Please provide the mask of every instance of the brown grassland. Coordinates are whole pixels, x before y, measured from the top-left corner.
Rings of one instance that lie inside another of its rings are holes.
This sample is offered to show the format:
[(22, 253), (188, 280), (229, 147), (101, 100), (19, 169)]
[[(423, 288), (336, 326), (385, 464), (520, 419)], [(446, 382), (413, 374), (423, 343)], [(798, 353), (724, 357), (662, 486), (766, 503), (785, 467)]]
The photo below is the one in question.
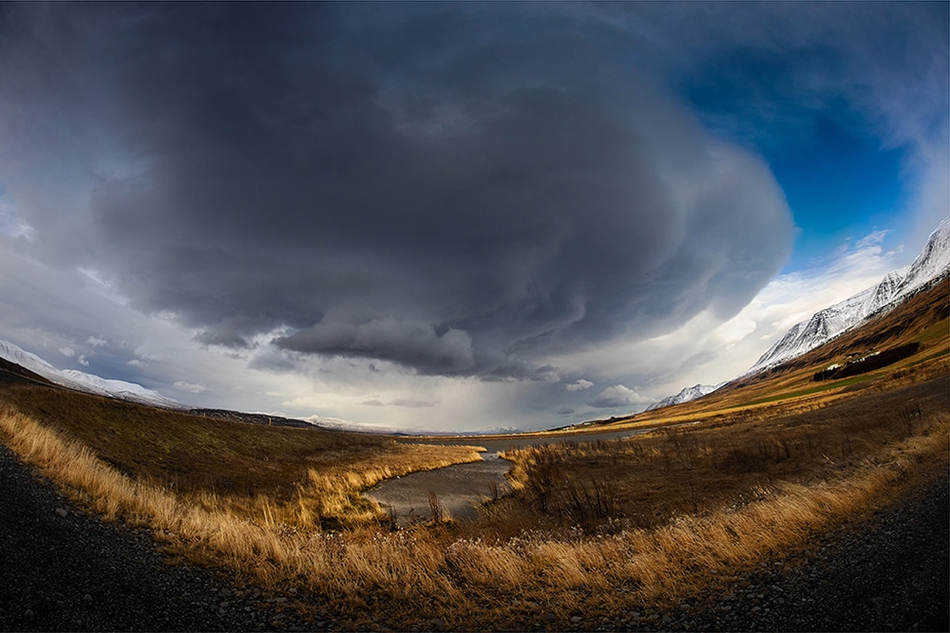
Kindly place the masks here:
[[(486, 505), (478, 521), (463, 524), (441, 521), (394, 531), (382, 511), (358, 493), (386, 477), (477, 459), (476, 448), (405, 444), (386, 437), (258, 426), (153, 409), (65, 391), (14, 376), (0, 382), (0, 439), (94, 513), (150, 528), (171, 556), (233, 570), (238, 582), (285, 588), (295, 586), (356, 628), (401, 627), (436, 617), (452, 628), (527, 627), (541, 622), (554, 629), (578, 612), (592, 617), (698, 594), (763, 560), (804, 545), (808, 536), (869, 512), (927, 478), (947, 476), (950, 435), (950, 333), (946, 282), (878, 321), (762, 377), (751, 378), (700, 401), (580, 429), (651, 427), (650, 431), (625, 440), (590, 441), (578, 430), (575, 441), (511, 451), (513, 493)], [(919, 342), (918, 352), (892, 365), (848, 379), (814, 382), (813, 373), (851, 354)]]

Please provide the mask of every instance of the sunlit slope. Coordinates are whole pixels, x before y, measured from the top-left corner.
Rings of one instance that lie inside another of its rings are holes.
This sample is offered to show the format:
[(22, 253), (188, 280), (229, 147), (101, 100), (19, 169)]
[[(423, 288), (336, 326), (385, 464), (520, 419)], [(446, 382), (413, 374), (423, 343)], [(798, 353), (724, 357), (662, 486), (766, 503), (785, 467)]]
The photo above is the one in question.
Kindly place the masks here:
[(285, 505), (295, 513), (285, 519), (292, 522), (301, 509), (318, 516), (324, 526), (371, 518), (379, 511), (359, 497), (358, 491), (385, 478), (480, 458), (473, 448), (408, 446), (384, 436), (313, 429), (264, 426), (157, 408), (69, 390), (48, 383), (6, 364), (0, 370), (0, 412), (16, 412), (87, 446), (97, 458), (129, 477), (194, 497), (211, 495), (239, 512), (254, 511), (258, 499), (267, 498), (269, 504)]
[[(816, 406), (834, 399), (855, 396), (865, 389), (877, 390), (920, 381), (950, 373), (950, 278), (945, 278), (932, 287), (919, 293), (891, 312), (859, 328), (849, 332), (801, 356), (763, 372), (738, 378), (706, 397), (682, 404), (609, 421), (589, 423), (585, 428), (597, 428), (685, 421), (722, 412), (735, 413), (737, 409), (766, 407), (770, 405), (797, 408)], [(917, 351), (907, 357), (886, 366), (838, 380), (815, 381), (815, 374), (834, 364), (842, 364), (875, 352), (883, 352), (914, 343), (918, 345)]]

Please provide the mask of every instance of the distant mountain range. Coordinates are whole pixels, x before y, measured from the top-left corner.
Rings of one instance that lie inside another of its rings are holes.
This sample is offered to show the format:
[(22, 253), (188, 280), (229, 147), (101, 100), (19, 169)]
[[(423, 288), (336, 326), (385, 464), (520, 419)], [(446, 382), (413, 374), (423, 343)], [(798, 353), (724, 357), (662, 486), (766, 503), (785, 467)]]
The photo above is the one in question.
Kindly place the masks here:
[[(920, 290), (950, 273), (950, 217), (942, 221), (931, 235), (922, 251), (911, 265), (889, 273), (875, 286), (820, 311), (789, 329), (743, 376), (751, 375), (800, 356), (842, 334), (861, 325), (871, 319), (889, 312)], [(694, 400), (715, 391), (720, 386), (696, 385), (684, 389), (677, 395), (666, 398), (650, 406), (647, 411)]]
[(118, 380), (104, 379), (98, 376), (75, 370), (60, 370), (34, 354), (28, 352), (9, 342), (0, 340), (0, 358), (16, 364), (58, 385), (89, 393), (166, 408), (181, 409), (186, 408), (181, 404), (139, 384)]
[(888, 312), (922, 288), (950, 273), (950, 218), (942, 221), (912, 265), (890, 273), (877, 285), (816, 313), (807, 320), (796, 324), (763, 355), (752, 367), (747, 374), (763, 370), (799, 356), (874, 317)]
[(677, 394), (663, 399), (649, 406), (646, 410), (653, 410), (683, 403), (700, 398), (718, 389), (722, 385), (706, 385), (698, 384), (691, 387), (686, 387)]

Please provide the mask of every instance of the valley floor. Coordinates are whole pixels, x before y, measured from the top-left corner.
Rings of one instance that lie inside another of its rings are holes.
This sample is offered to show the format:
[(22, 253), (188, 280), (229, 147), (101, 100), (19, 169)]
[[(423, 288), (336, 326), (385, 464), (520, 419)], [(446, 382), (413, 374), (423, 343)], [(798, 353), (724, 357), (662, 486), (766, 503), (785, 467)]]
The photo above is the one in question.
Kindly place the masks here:
[[(0, 446), (0, 488), (4, 496), (0, 515), (0, 630), (300, 630), (387, 629), (386, 613), (341, 614), (302, 595), (277, 595), (249, 587), (236, 588), (227, 574), (165, 560), (146, 531), (127, 528), (79, 512), (64, 496), (4, 447)], [(948, 630), (950, 602), (950, 483), (944, 463), (911, 487), (911, 492), (870, 515), (810, 539), (805, 547), (778, 554), (754, 569), (715, 582), (703, 596), (677, 604), (606, 614), (576, 613), (564, 622), (525, 606), (525, 617), (498, 624), (500, 630)], [(443, 622), (422, 618), (417, 623), (395, 627), (416, 630), (441, 629)]]

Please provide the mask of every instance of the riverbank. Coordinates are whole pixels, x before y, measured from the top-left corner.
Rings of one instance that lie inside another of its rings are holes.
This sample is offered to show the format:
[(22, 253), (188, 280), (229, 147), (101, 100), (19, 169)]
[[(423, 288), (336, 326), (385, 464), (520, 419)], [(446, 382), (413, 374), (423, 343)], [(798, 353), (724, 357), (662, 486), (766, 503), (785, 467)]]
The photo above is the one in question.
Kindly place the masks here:
[(485, 501), (495, 500), (512, 490), (505, 476), (512, 463), (499, 457), (497, 453), (482, 452), (482, 461), (449, 466), (429, 471), (424, 471), (386, 480), (364, 492), (364, 496), (384, 506), (395, 526), (401, 529), (413, 524), (436, 520), (472, 521), (478, 517), (479, 509)]
[[(312, 595), (294, 590), (281, 594), (247, 585), (224, 570), (215, 571), (164, 558), (147, 530), (133, 529), (85, 514), (9, 451), (0, 446), (0, 485), (6, 502), (0, 506), (0, 581), (6, 589), (0, 595), (0, 630), (438, 630), (447, 623), (420, 612), (416, 621), (394, 622), (379, 608), (344, 612)], [(534, 604), (522, 604), (509, 620), (495, 624), (495, 630), (790, 630), (948, 630), (948, 544), (950, 540), (950, 478), (939, 464), (920, 475), (888, 503), (825, 533), (813, 535), (800, 547), (771, 556), (756, 567), (712, 582), (704, 594), (678, 602), (642, 606), (615, 613), (576, 613), (562, 619)]]

